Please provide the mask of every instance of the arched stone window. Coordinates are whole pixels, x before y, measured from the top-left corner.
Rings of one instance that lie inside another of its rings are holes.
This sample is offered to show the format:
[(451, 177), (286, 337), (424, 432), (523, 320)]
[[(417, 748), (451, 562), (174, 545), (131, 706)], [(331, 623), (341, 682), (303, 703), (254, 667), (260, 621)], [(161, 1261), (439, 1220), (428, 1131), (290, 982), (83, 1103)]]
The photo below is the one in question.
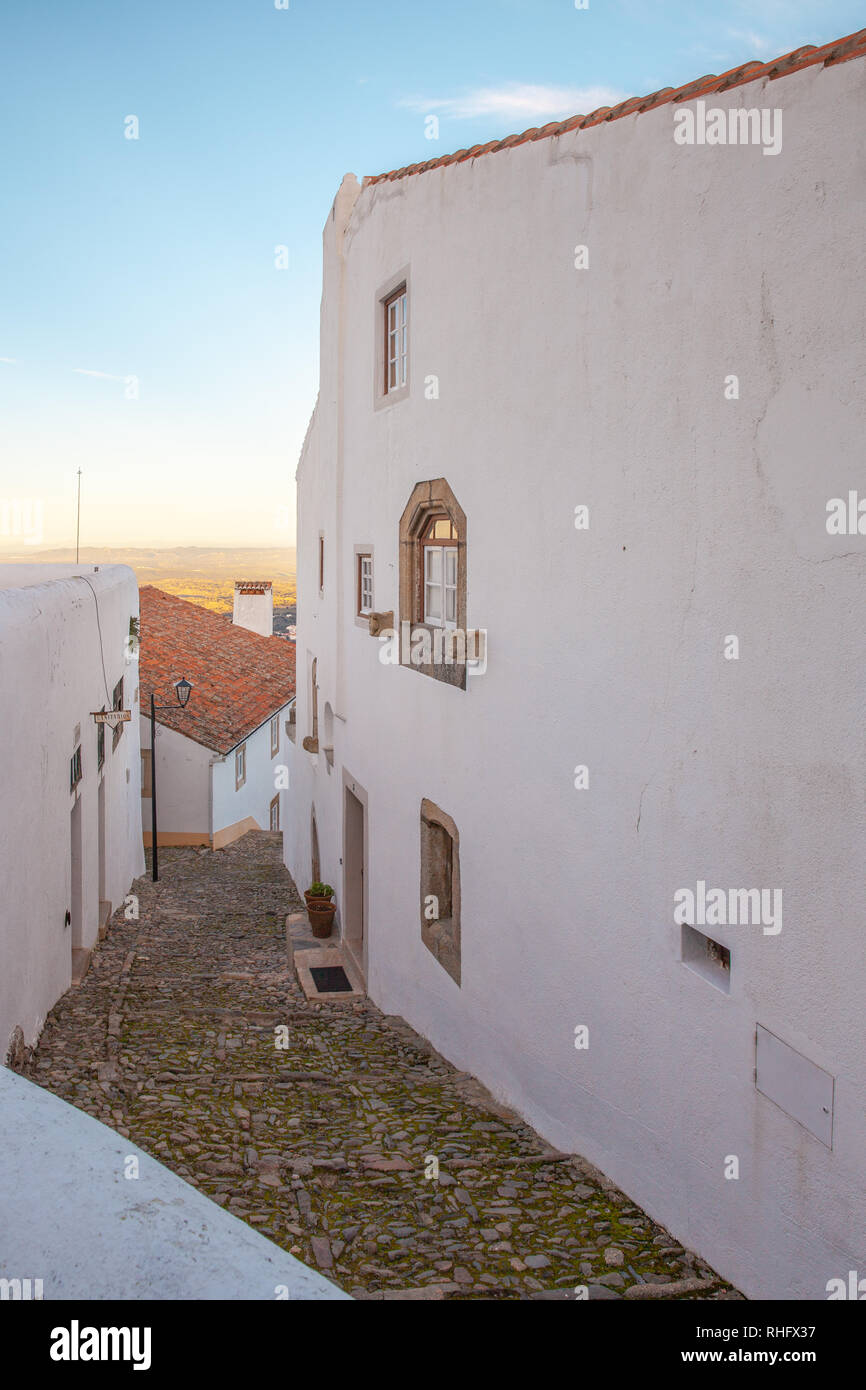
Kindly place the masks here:
[(416, 629), (427, 629), (431, 659), (412, 662), (421, 672), (465, 689), (466, 660), (447, 660), (453, 645), (443, 639), (443, 633), (466, 630), (467, 554), (466, 517), (447, 481), (441, 478), (416, 485), (402, 516), (400, 526), (400, 622), (409, 624), (411, 637), (416, 638)]

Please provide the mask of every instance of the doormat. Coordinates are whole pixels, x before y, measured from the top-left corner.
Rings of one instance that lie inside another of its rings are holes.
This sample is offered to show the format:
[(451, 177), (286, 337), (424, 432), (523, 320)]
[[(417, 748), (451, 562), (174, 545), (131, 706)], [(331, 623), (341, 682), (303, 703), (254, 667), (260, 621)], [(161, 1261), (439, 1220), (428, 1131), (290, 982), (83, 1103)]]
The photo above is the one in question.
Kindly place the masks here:
[(329, 966), (325, 967), (310, 967), (310, 973), (318, 992), (323, 994), (352, 992), (352, 986), (342, 966)]

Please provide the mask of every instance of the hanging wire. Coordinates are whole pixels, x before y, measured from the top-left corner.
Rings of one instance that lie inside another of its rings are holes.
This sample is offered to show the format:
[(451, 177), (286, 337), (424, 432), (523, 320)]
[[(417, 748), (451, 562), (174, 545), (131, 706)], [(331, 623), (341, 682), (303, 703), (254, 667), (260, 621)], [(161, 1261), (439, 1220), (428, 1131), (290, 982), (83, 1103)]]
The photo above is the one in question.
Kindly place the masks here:
[(108, 708), (112, 708), (113, 702), (108, 690), (104, 656), (103, 639), (102, 635), (98, 599), (96, 592), (87, 577), (82, 575), (72, 577), (80, 579), (85, 582), (93, 595), (96, 608), (96, 613), (104, 686), (106, 694), (106, 700)]

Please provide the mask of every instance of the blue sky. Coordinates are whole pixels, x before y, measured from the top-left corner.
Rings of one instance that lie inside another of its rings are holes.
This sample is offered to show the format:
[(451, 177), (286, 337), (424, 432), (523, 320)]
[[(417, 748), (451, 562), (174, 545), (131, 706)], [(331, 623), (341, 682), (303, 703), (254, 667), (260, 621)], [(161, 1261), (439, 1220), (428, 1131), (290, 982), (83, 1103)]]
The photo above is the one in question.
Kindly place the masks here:
[[(261, 0), (4, 0), (0, 22), (0, 265), (0, 550), (22, 547), (8, 522), (10, 498), (41, 503), (45, 546), (73, 540), (75, 472), (83, 469), (82, 544), (125, 545), (276, 545), (294, 543), (294, 468), (317, 389), (321, 230), (344, 172), (377, 173), (620, 99), (846, 34), (866, 25), (863, 0), (592, 0), (580, 11), (570, 0), (290, 0), (287, 10)], [(425, 139), (425, 116), (440, 116), (439, 142)], [(124, 138), (126, 117), (139, 118), (139, 140)], [(288, 247), (288, 269), (275, 268), (275, 246)]]

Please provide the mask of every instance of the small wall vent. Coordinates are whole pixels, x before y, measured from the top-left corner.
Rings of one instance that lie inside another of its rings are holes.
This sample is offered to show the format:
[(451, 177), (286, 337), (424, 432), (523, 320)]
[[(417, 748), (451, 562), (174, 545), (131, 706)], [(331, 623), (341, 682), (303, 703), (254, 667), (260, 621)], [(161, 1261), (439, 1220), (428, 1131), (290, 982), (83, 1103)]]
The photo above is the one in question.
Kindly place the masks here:
[(723, 992), (730, 993), (731, 964), (731, 954), (728, 948), (705, 935), (693, 927), (683, 923), (682, 930), (682, 962), (708, 982)]

